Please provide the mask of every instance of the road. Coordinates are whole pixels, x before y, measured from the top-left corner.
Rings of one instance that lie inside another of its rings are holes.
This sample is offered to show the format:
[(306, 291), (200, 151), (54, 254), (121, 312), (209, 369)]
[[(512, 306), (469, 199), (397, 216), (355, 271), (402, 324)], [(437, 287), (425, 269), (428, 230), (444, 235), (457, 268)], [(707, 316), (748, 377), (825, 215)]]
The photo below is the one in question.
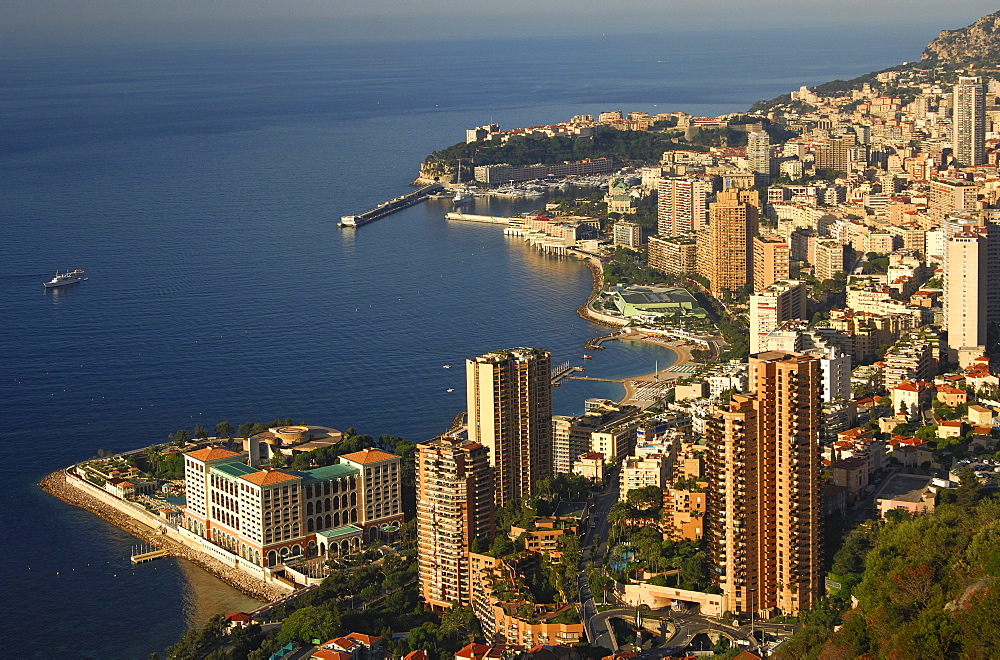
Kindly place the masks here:
[(607, 542), (609, 530), (608, 514), (612, 505), (618, 501), (619, 485), (619, 470), (616, 468), (602, 494), (597, 497), (591, 508), (590, 519), (594, 525), (586, 533), (582, 550), (583, 557), (582, 566), (578, 579), (581, 605), (580, 610), (584, 622), (587, 639), (594, 645), (617, 650), (617, 645), (605, 626), (602, 631), (598, 631), (591, 623), (597, 611), (587, 578), (589, 567), (602, 565), (601, 559), (607, 554)]

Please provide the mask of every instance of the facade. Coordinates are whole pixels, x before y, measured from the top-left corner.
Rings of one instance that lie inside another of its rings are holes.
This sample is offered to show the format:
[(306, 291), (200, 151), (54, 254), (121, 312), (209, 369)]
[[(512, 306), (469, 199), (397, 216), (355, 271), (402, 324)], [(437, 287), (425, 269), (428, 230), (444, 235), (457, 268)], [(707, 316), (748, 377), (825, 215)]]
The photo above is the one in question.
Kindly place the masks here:
[(986, 226), (968, 227), (948, 239), (946, 246), (945, 290), (944, 294), (946, 327), (948, 331), (948, 347), (951, 361), (957, 360), (961, 349), (985, 348), (987, 343), (987, 331), (989, 324), (1000, 322), (1000, 225), (990, 223)]
[(845, 252), (844, 245), (833, 239), (816, 240), (814, 264), (816, 279), (821, 282), (832, 279), (839, 273), (844, 272)]
[(639, 225), (629, 222), (623, 221), (618, 221), (613, 228), (613, 238), (615, 246), (622, 246), (634, 249), (640, 248), (642, 244), (641, 237), (642, 239), (641, 228)]
[(709, 494), (707, 516), (709, 551), (723, 594), (725, 611), (794, 614), (811, 606), (822, 593), (821, 559), (820, 476), (819, 427), (821, 420), (819, 360), (812, 356), (778, 352), (768, 352), (749, 356), (750, 395), (735, 395), (729, 405), (717, 411), (707, 424)]
[(495, 531), (494, 486), (494, 470), (490, 465), (487, 449), (480, 443), (443, 436), (417, 445), (416, 464), (417, 496), (417, 537), (419, 582), (422, 600), (433, 608), (471, 605), (469, 555), (475, 538), (491, 539)]
[(495, 470), (496, 506), (503, 506), (510, 501), (530, 497), (538, 480), (550, 476), (552, 472), (552, 419), (550, 354), (542, 349), (516, 348), (511, 350), (494, 351), (467, 361), (468, 436), (470, 441), (482, 444), (488, 451), (490, 464)]
[(982, 78), (977, 77), (960, 77), (953, 89), (953, 128), (952, 132), (953, 142), (953, 156), (961, 166), (973, 166), (986, 164), (985, 144), (986, 122), (986, 87)]
[(708, 197), (712, 190), (711, 179), (706, 177), (678, 177), (660, 179), (657, 186), (658, 232), (661, 237), (671, 237), (698, 231), (708, 223)]
[(787, 280), (790, 276), (790, 244), (788, 240), (780, 236), (771, 234), (753, 237), (753, 277), (754, 291), (760, 291), (779, 281)]
[(650, 237), (647, 242), (648, 262), (650, 267), (664, 273), (676, 275), (692, 274), (697, 273), (697, 244), (694, 238), (681, 236), (666, 238)]
[(937, 222), (941, 222), (951, 213), (975, 210), (977, 206), (979, 187), (972, 182), (960, 179), (944, 178), (933, 178), (930, 183), (930, 193), (928, 205), (928, 215)]
[(184, 524), (187, 529), (256, 566), (271, 567), (285, 562), (288, 558), (321, 554), (340, 549), (327, 540), (334, 537), (359, 538), (367, 532), (373, 539), (382, 524), (402, 523), (403, 516), (399, 491), (399, 456), (372, 450), (346, 455), (340, 463), (301, 472), (250, 466), (246, 463), (247, 455), (218, 448), (205, 448), (185, 453), (185, 481), (187, 500)]
[(755, 131), (748, 134), (747, 155), (747, 159), (749, 167), (753, 172), (761, 174), (769, 179), (771, 172), (771, 145), (769, 135), (763, 131)]
[(624, 500), (630, 490), (639, 489), (649, 486), (663, 487), (666, 483), (669, 472), (670, 462), (667, 455), (656, 453), (646, 455), (629, 457), (622, 464), (620, 480), (620, 499)]
[(776, 282), (749, 298), (750, 352), (755, 353), (762, 351), (762, 343), (768, 334), (787, 321), (797, 319), (806, 319), (807, 309), (807, 288), (796, 280)]
[(561, 164), (549, 165), (514, 166), (506, 164), (475, 166), (474, 171), (475, 179), (487, 185), (491, 186), (528, 181), (539, 178), (575, 176), (605, 173), (611, 172), (613, 168), (611, 160), (604, 158), (596, 158), (575, 162), (569, 162)]
[(713, 294), (717, 295), (723, 291), (735, 292), (744, 287), (752, 276), (752, 237), (757, 233), (758, 209), (752, 202), (757, 197), (754, 191), (733, 190), (719, 193), (716, 202), (710, 205), (709, 242), (707, 249), (707, 274)]

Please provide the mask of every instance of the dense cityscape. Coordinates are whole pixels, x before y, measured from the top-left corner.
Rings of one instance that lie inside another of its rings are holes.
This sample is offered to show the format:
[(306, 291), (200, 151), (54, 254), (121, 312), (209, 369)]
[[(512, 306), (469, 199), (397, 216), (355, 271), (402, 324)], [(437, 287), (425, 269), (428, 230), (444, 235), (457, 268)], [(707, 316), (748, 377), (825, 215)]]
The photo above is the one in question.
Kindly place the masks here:
[[(574, 660), (685, 657), (991, 657), (999, 643), (983, 624), (997, 609), (1000, 391), (996, 366), (1000, 302), (1000, 82), (974, 65), (954, 71), (931, 58), (849, 81), (793, 91), (740, 114), (712, 117), (614, 110), (550, 125), (502, 130), (496, 123), (468, 129), (466, 140), (425, 160), (418, 180), (443, 185), (456, 221), (487, 222), (556, 258), (584, 258), (594, 273), (595, 287), (579, 314), (609, 329), (580, 350), (598, 352), (606, 341), (645, 341), (674, 350), (676, 362), (624, 381), (624, 400), (588, 399), (577, 417), (553, 414), (552, 391), (564, 378), (586, 378), (585, 365), (556, 364), (544, 348), (499, 346), (447, 369), (465, 370), (465, 410), (441, 410), (442, 434), (431, 439), (377, 437), (287, 419), (177, 431), (166, 444), (90, 459), (49, 477), (46, 489), (118, 523), (150, 544), (133, 561), (183, 555), (268, 603), (256, 612), (233, 613), (189, 634), (168, 652), (171, 658), (315, 658), (339, 660), (528, 658)], [(510, 218), (473, 215), (463, 200), (486, 195), (540, 198), (537, 212)]]

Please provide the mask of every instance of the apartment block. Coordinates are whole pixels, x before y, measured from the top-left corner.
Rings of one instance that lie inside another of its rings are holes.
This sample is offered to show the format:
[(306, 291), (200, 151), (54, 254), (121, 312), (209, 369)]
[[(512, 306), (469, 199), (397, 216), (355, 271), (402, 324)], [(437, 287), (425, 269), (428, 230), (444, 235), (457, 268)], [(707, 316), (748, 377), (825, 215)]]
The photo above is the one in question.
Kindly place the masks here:
[(451, 437), (443, 436), (417, 445), (416, 460), (417, 502), (417, 539), (419, 586), (423, 601), (433, 608), (441, 609), (472, 604), (469, 557), (475, 539), (491, 540), (495, 533), (494, 470), (490, 465), (487, 448), (479, 443)]
[(542, 349), (528, 348), (516, 348), (508, 350), (494, 351), (467, 361), (468, 439), (487, 448), (490, 464), (495, 468), (496, 504), (501, 507), (512, 500), (528, 498), (533, 495), (537, 481), (552, 474), (552, 419), (550, 354)]
[(727, 610), (737, 613), (752, 611), (759, 615), (793, 614), (809, 608), (822, 595), (821, 550), (819, 426), (821, 419), (819, 360), (812, 356), (766, 351), (749, 357), (750, 395), (736, 395), (728, 405), (717, 410), (706, 425), (708, 481), (707, 529), (710, 555)]

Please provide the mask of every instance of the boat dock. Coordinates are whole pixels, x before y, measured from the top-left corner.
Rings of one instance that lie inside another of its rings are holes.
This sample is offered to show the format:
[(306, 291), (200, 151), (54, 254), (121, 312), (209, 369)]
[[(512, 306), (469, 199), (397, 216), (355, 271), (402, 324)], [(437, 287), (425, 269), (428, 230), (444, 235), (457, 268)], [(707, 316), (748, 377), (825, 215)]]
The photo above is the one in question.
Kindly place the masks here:
[(133, 555), (131, 557), (131, 562), (134, 564), (138, 564), (164, 557), (169, 556), (170, 553), (167, 550), (161, 549), (151, 551)]
[(560, 382), (574, 373), (584, 371), (584, 368), (579, 366), (570, 366), (568, 361), (553, 369), (551, 375), (551, 382), (553, 386), (557, 386)]
[(338, 225), (340, 227), (359, 227), (424, 201), (429, 196), (445, 189), (440, 183), (434, 183), (423, 187), (417, 190), (382, 203), (373, 209), (357, 215), (344, 215)]

